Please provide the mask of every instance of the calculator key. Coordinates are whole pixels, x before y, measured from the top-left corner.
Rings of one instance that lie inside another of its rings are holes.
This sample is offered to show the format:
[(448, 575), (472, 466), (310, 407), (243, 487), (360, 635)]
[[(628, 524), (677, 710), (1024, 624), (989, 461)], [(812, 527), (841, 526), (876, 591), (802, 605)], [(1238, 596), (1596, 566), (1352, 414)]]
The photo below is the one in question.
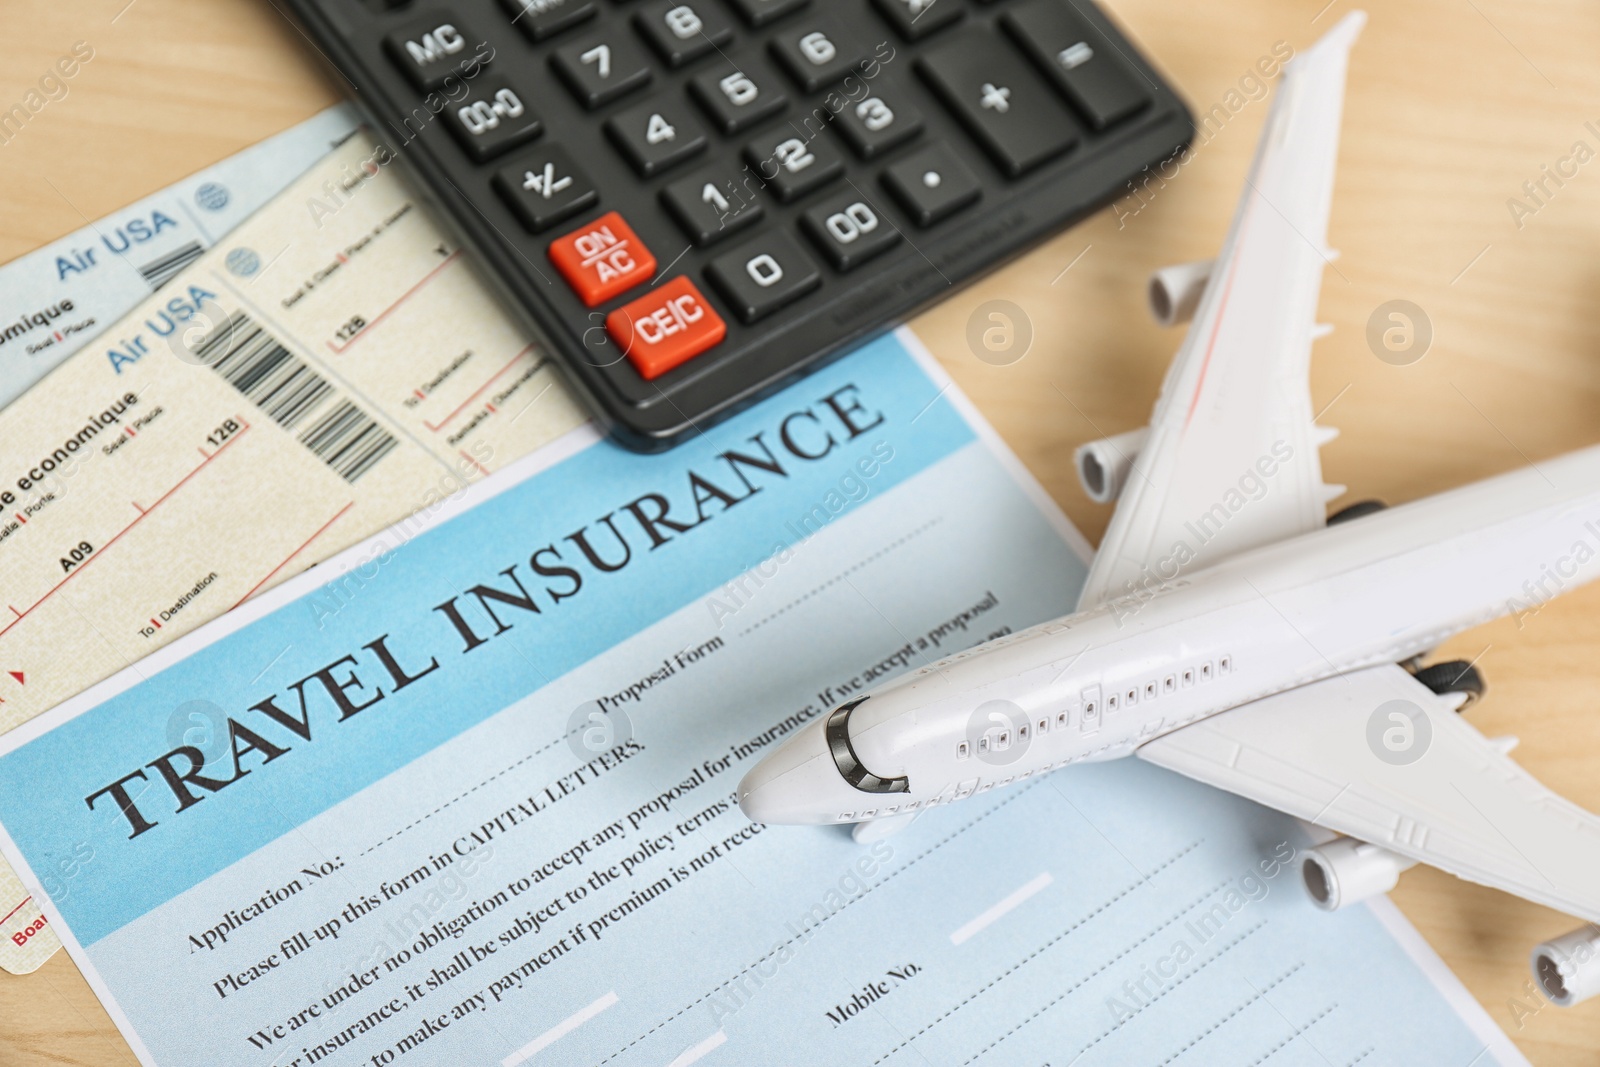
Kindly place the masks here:
[(559, 145), (550, 143), (532, 151), (496, 172), (493, 183), (502, 197), (530, 231), (540, 232), (598, 202), (598, 194), (592, 182)]
[(901, 238), (901, 234), (877, 208), (853, 189), (832, 196), (804, 213), (801, 220), (802, 227), (837, 270), (847, 271), (894, 246)]
[(971, 28), (926, 51), (917, 64), (934, 88), (988, 151), (996, 164), (1009, 176), (1016, 177), (1071, 147), (1079, 138), (1079, 126), (1048, 85), (995, 36), (984, 30)]
[(906, 40), (918, 40), (939, 29), (959, 21), (964, 13), (959, 4), (961, 0), (876, 0), (876, 6)]
[(782, 129), (746, 145), (745, 157), (749, 165), (761, 180), (770, 186), (781, 202), (788, 203), (839, 178), (844, 172), (844, 161), (839, 152), (819, 132), (808, 140), (795, 135), (789, 129)]
[(981, 194), (981, 186), (977, 178), (946, 144), (930, 144), (887, 168), (883, 176), (884, 184), (920, 226), (927, 227), (976, 202)]
[(656, 268), (656, 260), (618, 212), (609, 212), (550, 243), (547, 254), (559, 272), (587, 307), (594, 307), (625, 291), (650, 280)]
[(733, 306), (736, 315), (745, 323), (753, 323), (799, 298), (820, 285), (821, 277), (817, 268), (789, 236), (780, 230), (763, 234), (712, 261), (707, 271), (712, 281)]
[(835, 116), (834, 124), (859, 157), (866, 159), (874, 158), (915, 136), (922, 128), (923, 118), (920, 112), (909, 100), (910, 95), (880, 81), (872, 84), (869, 96), (848, 105)]
[(809, 0), (731, 0), (732, 5), (750, 27), (755, 27), (765, 25), (791, 12), (805, 7)]
[(733, 38), (732, 23), (713, 5), (717, 0), (653, 0), (635, 15), (635, 24), (658, 54), (672, 67), (678, 67), (713, 50)]
[(441, 88), (451, 76), (475, 76), (474, 64), (481, 67), (494, 52), (483, 38), (475, 35), (462, 23), (450, 15), (438, 12), (413, 19), (384, 39), (392, 58), (418, 88), (424, 91)]
[(735, 134), (780, 111), (785, 107), (787, 100), (767, 66), (759, 60), (741, 59), (735, 67), (725, 63), (698, 75), (689, 82), (691, 92), (722, 133)]
[(1092, 128), (1099, 131), (1145, 107), (1151, 100), (1144, 83), (1103, 36), (1085, 19), (1062, 0), (1039, 0), (1020, 6), (1003, 17), (1004, 23), (1018, 43), (1088, 120)]
[(651, 72), (643, 52), (628, 39), (614, 35), (589, 39), (559, 48), (552, 53), (551, 61), (559, 75), (583, 106), (591, 110), (645, 86), (650, 80)]
[(705, 149), (708, 142), (705, 130), (682, 103), (652, 100), (617, 113), (604, 124), (608, 135), (641, 176), (650, 177), (691, 158)]
[(484, 162), (538, 136), (542, 128), (541, 121), (526, 104), (526, 96), (503, 79), (483, 79), (473, 85), (470, 97), (452, 106), (446, 122), (473, 160)]
[(597, 10), (594, 0), (501, 0), (501, 4), (515, 25), (532, 41), (542, 41), (583, 22), (594, 16)]
[(726, 325), (687, 276), (680, 276), (611, 313), (605, 319), (606, 331), (645, 380), (653, 380), (719, 343), (726, 336)]
[(705, 248), (741, 231), (761, 218), (764, 212), (752, 189), (735, 179), (746, 172), (740, 171), (732, 178), (718, 169), (709, 169), (669, 184), (662, 190), (661, 197), (669, 212), (695, 245)]
[(859, 63), (867, 58), (867, 54), (857, 35), (848, 34), (830, 17), (813, 15), (774, 37), (771, 43), (772, 51), (789, 74), (805, 91), (811, 92), (826, 84), (840, 81)]

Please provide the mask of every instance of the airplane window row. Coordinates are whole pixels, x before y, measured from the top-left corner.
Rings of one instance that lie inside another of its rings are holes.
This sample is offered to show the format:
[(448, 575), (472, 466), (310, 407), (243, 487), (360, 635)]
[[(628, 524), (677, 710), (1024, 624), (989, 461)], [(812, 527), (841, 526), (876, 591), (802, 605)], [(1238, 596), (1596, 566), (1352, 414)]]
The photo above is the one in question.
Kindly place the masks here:
[[(1185, 667), (1161, 678), (1148, 680), (1142, 686), (1133, 686), (1124, 691), (1111, 693), (1105, 697), (1104, 711), (1108, 713), (1160, 698), (1231, 673), (1233, 665), (1231, 654), (1224, 654), (1215, 660)], [(1031, 722), (995, 725), (974, 740), (965, 738), (957, 742), (956, 758), (965, 761), (975, 753), (979, 755), (1006, 751), (1014, 744), (1027, 744), (1031, 734), (1042, 737), (1053, 729), (1058, 733), (1070, 726), (1071, 710), (1063, 710), (1052, 716), (1044, 715)], [(1101, 710), (1098, 686), (1085, 691), (1082, 700), (1082, 721), (1087, 732), (1097, 725)]]
[[(1136, 706), (1142, 699), (1147, 702), (1209, 681), (1232, 672), (1232, 655), (1224, 654), (1216, 660), (1186, 667), (1159, 680), (1149, 680), (1142, 686), (1133, 686), (1122, 692), (1113, 692), (1106, 696), (1104, 709), (1108, 714), (1125, 707)], [(1091, 690), (1084, 694), (1084, 718), (1091, 721), (1098, 711)]]
[[(1230, 654), (1223, 654), (1215, 660), (1196, 664), (1105, 697), (1103, 710), (1108, 714), (1143, 702), (1147, 703), (1232, 673), (1233, 661)], [(1031, 737), (1066, 731), (1072, 721), (1069, 709), (1024, 722), (996, 724), (975, 739), (962, 739), (956, 744), (957, 760), (1010, 750), (1013, 744), (1025, 745)], [(1092, 753), (1081, 752), (1059, 761), (1000, 780), (979, 784), (981, 779), (971, 779), (958, 786), (954, 795), (840, 814), (839, 822), (851, 822), (907, 813), (947, 801), (960, 799), (1025, 780), (1037, 773), (1044, 773)], [(1082, 700), (1082, 721), (1086, 730), (1098, 722), (1100, 714), (1099, 686), (1085, 690)]]

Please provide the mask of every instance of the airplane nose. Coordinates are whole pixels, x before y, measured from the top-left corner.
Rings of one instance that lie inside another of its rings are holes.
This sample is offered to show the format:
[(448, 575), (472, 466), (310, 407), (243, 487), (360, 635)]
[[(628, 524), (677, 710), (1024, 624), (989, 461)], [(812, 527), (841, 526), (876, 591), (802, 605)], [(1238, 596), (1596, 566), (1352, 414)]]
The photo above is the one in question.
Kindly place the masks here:
[(768, 825), (835, 823), (841, 814), (873, 806), (872, 797), (850, 786), (842, 777), (826, 743), (823, 722), (810, 725), (751, 769), (739, 783), (738, 796), (741, 810), (753, 821)]

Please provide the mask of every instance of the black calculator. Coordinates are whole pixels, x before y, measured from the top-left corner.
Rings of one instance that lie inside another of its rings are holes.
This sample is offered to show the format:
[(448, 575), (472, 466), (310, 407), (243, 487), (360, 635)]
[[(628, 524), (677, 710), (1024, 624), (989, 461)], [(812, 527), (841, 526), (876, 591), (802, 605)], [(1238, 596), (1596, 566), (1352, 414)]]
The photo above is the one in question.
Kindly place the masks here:
[(408, 166), (417, 188), (581, 391), (617, 439), (636, 450), (662, 450), (844, 351), (1145, 181), (1146, 173), (1190, 142), (1193, 117), (1161, 77), (1089, 0), (289, 0), (308, 34), (354, 88), (379, 138)]

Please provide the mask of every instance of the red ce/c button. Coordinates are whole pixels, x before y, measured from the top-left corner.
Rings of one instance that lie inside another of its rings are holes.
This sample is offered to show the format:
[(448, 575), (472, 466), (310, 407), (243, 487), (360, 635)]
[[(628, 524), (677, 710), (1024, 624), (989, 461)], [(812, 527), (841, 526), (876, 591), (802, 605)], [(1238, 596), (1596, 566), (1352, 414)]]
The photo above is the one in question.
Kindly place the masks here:
[(687, 276), (679, 276), (648, 294), (610, 313), (605, 320), (606, 330), (644, 379), (653, 380), (720, 342), (726, 336), (726, 326)]

